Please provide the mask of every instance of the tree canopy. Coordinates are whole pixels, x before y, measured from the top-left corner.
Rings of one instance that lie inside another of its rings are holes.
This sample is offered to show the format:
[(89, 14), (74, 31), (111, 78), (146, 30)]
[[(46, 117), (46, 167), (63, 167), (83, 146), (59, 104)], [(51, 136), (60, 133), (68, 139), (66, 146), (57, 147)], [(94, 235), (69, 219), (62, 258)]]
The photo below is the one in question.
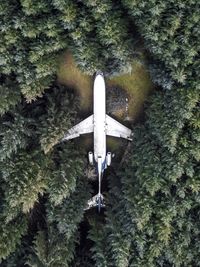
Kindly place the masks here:
[[(199, 27), (199, 1), (153, 0), (149, 1), (127, 0), (115, 1), (83, 0), (35, 0), (2, 0), (0, 4), (0, 82), (0, 125), (1, 129), (0, 138), (0, 208), (0, 261), (2, 267), (25, 266), (37, 267), (82, 266), (114, 267), (200, 266), (200, 178), (200, 121), (199, 102), (200, 98), (199, 77), (200, 71), (199, 52), (200, 48)], [(131, 61), (136, 59), (147, 66), (156, 89), (145, 105), (144, 116), (133, 126), (133, 141), (121, 164), (107, 175), (108, 186), (106, 190), (107, 204), (104, 214), (99, 215), (94, 212), (84, 212), (84, 207), (92, 192), (92, 183), (87, 177), (86, 172), (87, 164), (85, 151), (74, 142), (59, 143), (65, 132), (80, 119), (79, 100), (70, 89), (57, 83), (56, 73), (60, 58), (66, 49), (71, 51), (79, 68), (84, 72), (91, 75), (100, 68), (108, 76), (131, 71)]]

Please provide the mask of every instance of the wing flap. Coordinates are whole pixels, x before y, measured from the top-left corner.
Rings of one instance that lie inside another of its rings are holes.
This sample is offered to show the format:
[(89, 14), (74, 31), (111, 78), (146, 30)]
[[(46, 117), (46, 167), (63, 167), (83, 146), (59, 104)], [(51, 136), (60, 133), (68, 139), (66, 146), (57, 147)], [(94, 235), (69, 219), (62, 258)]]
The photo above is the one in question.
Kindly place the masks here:
[(69, 140), (78, 137), (83, 134), (92, 133), (94, 128), (93, 119), (93, 115), (90, 116), (76, 125), (70, 129), (68, 131), (64, 136), (62, 140), (62, 141), (67, 140)]
[(106, 133), (107, 135), (116, 137), (123, 138), (127, 139), (131, 141), (132, 139), (132, 131), (128, 128), (120, 123), (114, 119), (107, 115), (106, 116), (106, 125), (107, 123)]

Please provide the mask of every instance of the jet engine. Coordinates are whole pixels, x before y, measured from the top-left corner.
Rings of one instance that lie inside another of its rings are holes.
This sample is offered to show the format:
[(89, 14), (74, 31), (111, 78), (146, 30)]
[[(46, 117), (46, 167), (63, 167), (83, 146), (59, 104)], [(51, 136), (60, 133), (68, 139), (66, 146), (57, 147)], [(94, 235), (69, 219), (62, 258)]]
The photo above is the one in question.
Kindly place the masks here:
[(106, 160), (107, 166), (110, 166), (111, 164), (111, 160), (112, 156), (111, 152), (108, 152), (106, 156)]
[(94, 153), (90, 152), (88, 153), (88, 157), (90, 165), (93, 165), (94, 163), (94, 159), (93, 154)]

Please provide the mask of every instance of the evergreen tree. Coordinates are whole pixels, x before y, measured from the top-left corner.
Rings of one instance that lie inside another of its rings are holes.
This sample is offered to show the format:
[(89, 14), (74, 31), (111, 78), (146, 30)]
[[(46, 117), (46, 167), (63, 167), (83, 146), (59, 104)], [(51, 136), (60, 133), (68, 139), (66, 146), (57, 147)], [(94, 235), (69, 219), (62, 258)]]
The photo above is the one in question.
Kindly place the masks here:
[[(60, 218), (56, 223), (56, 216), (64, 216), (67, 210), (62, 210), (63, 204), (69, 212), (70, 219), (68, 219), (69, 231), (67, 239), (61, 242), (65, 246), (67, 241), (72, 246), (70, 254), (65, 255), (66, 263), (72, 260), (73, 250), (77, 233), (77, 227), (75, 227), (80, 221), (83, 215), (83, 209), (85, 201), (89, 198), (89, 192), (83, 171), (84, 167), (84, 161), (80, 152), (76, 151), (73, 144), (63, 145), (58, 145), (67, 130), (71, 127), (71, 123), (74, 119), (76, 114), (75, 109), (77, 100), (73, 101), (74, 97), (63, 87), (58, 87), (54, 86), (45, 97), (36, 103), (30, 104), (23, 102), (1, 118), (1, 159), (0, 163), (1, 177), (1, 205), (2, 239), (0, 243), (1, 249), (0, 258), (4, 259), (17, 249), (20, 245), (20, 240), (27, 232), (27, 228), (30, 224), (31, 218), (30, 214), (35, 208), (35, 204), (47, 196), (49, 202), (47, 226), (50, 235), (56, 235), (52, 239), (56, 246), (52, 248), (53, 252), (60, 243), (59, 238), (62, 237), (62, 230), (60, 230), (60, 236), (57, 236), (57, 231), (54, 227), (63, 228)], [(46, 241), (42, 239), (47, 234), (43, 228), (36, 238), (35, 246), (39, 246), (39, 242)], [(67, 226), (67, 218), (62, 224)], [(11, 258), (18, 259), (17, 254)], [(83, 182), (81, 182), (80, 177), (84, 177)], [(50, 151), (53, 147), (55, 151)], [(67, 252), (70, 247), (66, 247)]]
[[(199, 243), (198, 239), (199, 233), (199, 169), (198, 165), (199, 161), (199, 120), (197, 109), (199, 109), (199, 87), (197, 83), (199, 76), (199, 70), (196, 58), (198, 49), (196, 26), (197, 18), (197, 2), (181, 3), (172, 1), (168, 3), (163, 1), (146, 2), (125, 0), (123, 2), (137, 25), (147, 48), (151, 52), (150, 63), (155, 65), (151, 71), (156, 82), (165, 89), (172, 89), (169, 91), (165, 90), (154, 93), (146, 110), (146, 119), (143, 126), (139, 126), (134, 129), (134, 136), (128, 159), (124, 163), (116, 178), (120, 177), (122, 183), (118, 185), (111, 183), (109, 192), (110, 196), (110, 203), (108, 207), (104, 238), (106, 250), (102, 250), (101, 244), (96, 242), (94, 251), (96, 252), (95, 256), (96, 266), (102, 265), (102, 259), (106, 259), (106, 266), (199, 266)], [(193, 30), (188, 30), (189, 21), (194, 20), (190, 25)], [(179, 10), (179, 15), (171, 14)], [(187, 47), (190, 42), (191, 50)], [(97, 235), (91, 239), (97, 239)]]
[(74, 254), (75, 245), (78, 241), (78, 225), (83, 218), (84, 208), (89, 197), (90, 197), (89, 191), (90, 189), (84, 176), (79, 181), (79, 182), (74, 192), (68, 197), (64, 199), (60, 205), (55, 206), (48, 202), (46, 211), (47, 215), (47, 227), (43, 231), (39, 231), (36, 236), (34, 243), (34, 255), (33, 253), (29, 255), (28, 265), (31, 266), (71, 266), (70, 263), (73, 260)]
[(138, 28), (141, 35), (143, 36), (146, 48), (149, 50), (153, 57), (153, 62), (156, 62), (157, 67), (153, 74), (152, 79), (159, 81), (157, 78), (158, 76), (162, 77), (159, 85), (164, 86), (163, 80), (168, 80), (172, 83), (178, 83), (184, 85), (186, 84), (186, 80), (194, 81), (194, 76), (191, 74), (197, 70), (194, 66), (198, 66), (199, 38), (198, 28), (199, 18), (198, 12), (199, 6), (199, 1), (187, 1), (183, 3), (178, 1), (151, 1), (123, 0), (122, 2), (127, 9)]
[(0, 106), (0, 115), (2, 115), (6, 112), (11, 108), (12, 108), (19, 102), (21, 98), (20, 93), (19, 86), (15, 78), (9, 75), (1, 75), (0, 78), (0, 83), (1, 81), (0, 88), (0, 95), (1, 99)]
[[(0, 4), (1, 23), (0, 28), (0, 74), (1, 116), (0, 153), (0, 197), (0, 259), (2, 266), (77, 266), (82, 260), (78, 251), (85, 251), (79, 244), (80, 236), (79, 225), (83, 218), (85, 204), (90, 196), (90, 187), (84, 173), (85, 161), (81, 152), (73, 142), (60, 144), (63, 134), (77, 121), (78, 101), (66, 88), (53, 84), (60, 56), (67, 47), (71, 50), (79, 67), (87, 73), (92, 74), (99, 68), (109, 75), (130, 70), (131, 59), (136, 53), (134, 42), (139, 32), (148, 54), (149, 69), (153, 81), (159, 85), (159, 89), (152, 96), (146, 106), (144, 121), (134, 128), (133, 142), (127, 157), (117, 171), (109, 177), (109, 187), (104, 221), (97, 216), (89, 219), (90, 227), (88, 238), (93, 244), (88, 253), (92, 260), (84, 265), (128, 267), (178, 266), (200, 266), (199, 250), (200, 176), (199, 162), (200, 158), (199, 81), (199, 2), (195, 0), (191, 1), (139, 1), (135, 0), (109, 1), (84, 1), (58, 0), (33, 2), (28, 0), (3, 0)], [(42, 211), (39, 216), (34, 216), (39, 205)], [(138, 29), (130, 29), (134, 23)]]
[(43, 94), (45, 89), (49, 88), (52, 81), (54, 80), (60, 58), (64, 50), (68, 47), (72, 51), (78, 65), (85, 72), (92, 74), (98, 69), (101, 69), (107, 73), (112, 74), (122, 71), (130, 70), (130, 57), (133, 53), (129, 31), (127, 23), (120, 8), (119, 4), (115, 4), (110, 1), (98, 1), (85, 3), (84, 1), (58, 0), (47, 2), (42, 0), (34, 3), (28, 0), (19, 1), (15, 0), (9, 1), (2, 0), (0, 7), (1, 24), (0, 29), (1, 40), (0, 45), (1, 56), (0, 71), (3, 75), (9, 75), (13, 76), (17, 84), (10, 85), (7, 94), (9, 98), (6, 109), (20, 101), (20, 91), (29, 103), (30, 102)]

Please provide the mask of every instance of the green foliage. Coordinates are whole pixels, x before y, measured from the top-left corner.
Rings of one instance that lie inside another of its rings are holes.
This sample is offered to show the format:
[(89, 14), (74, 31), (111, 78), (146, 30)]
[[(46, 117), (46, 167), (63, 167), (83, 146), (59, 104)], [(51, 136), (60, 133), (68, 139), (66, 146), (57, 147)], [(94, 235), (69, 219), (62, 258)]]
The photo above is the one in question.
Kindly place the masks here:
[(1, 142), (1, 146), (2, 146), (0, 150), (1, 152), (1, 158), (0, 156), (1, 161), (6, 159), (7, 158), (11, 158), (13, 155), (15, 153), (20, 149), (26, 148), (28, 141), (32, 135), (33, 134), (33, 130), (30, 126), (32, 122), (34, 121), (28, 118), (25, 118), (18, 113), (17, 113), (13, 119), (12, 120), (2, 121), (1, 130), (1, 138), (2, 136)]
[(130, 57), (133, 53), (130, 48), (130, 43), (134, 41), (128, 33), (129, 29), (125, 19), (123, 17), (123, 13), (120, 8), (119, 5), (110, 1), (88, 1), (86, 2), (82, 1), (81, 9), (79, 12), (79, 16), (76, 17), (76, 22), (79, 26), (71, 30), (72, 39), (74, 43), (72, 49), (74, 55), (79, 67), (85, 72), (92, 74), (99, 69), (110, 75), (113, 75), (120, 72), (127, 72), (131, 70)]
[(64, 87), (55, 87), (52, 91), (46, 95), (45, 112), (41, 115), (39, 119), (40, 123), (38, 128), (39, 136), (40, 134), (39, 140), (42, 149), (47, 156), (51, 158), (51, 161), (48, 168), (50, 169), (48, 180), (48, 190), (50, 201), (56, 205), (60, 204), (65, 197), (69, 196), (70, 193), (73, 192), (76, 186), (77, 179), (82, 175), (83, 169), (83, 161), (80, 156), (82, 151), (76, 151), (74, 145), (69, 144), (65, 144), (59, 145), (60, 142), (69, 128), (72, 126), (73, 119), (76, 115), (75, 108), (77, 108), (77, 101), (72, 95), (68, 93)]
[(27, 266), (36, 267), (65, 267), (63, 266), (68, 267), (69, 266), (67, 262), (74, 256), (72, 255), (71, 254), (70, 247), (70, 243), (66, 243), (66, 241), (61, 235), (57, 234), (56, 230), (53, 226), (49, 226), (48, 229), (48, 235), (43, 231), (39, 231), (36, 236), (36, 238), (34, 242), (34, 250), (35, 254), (29, 255), (29, 259), (26, 263), (29, 265)]
[(90, 232), (88, 236), (94, 243), (93, 247), (91, 249), (92, 254), (92, 258), (95, 262), (95, 266), (104, 267), (108, 266), (108, 263), (105, 255), (107, 247), (106, 246), (106, 232), (104, 228), (104, 224), (102, 222), (98, 222), (98, 219), (100, 218), (95, 218), (97, 219), (90, 220), (91, 228)]
[(68, 147), (64, 147), (62, 150), (55, 153), (52, 156), (54, 163), (51, 168), (52, 168), (52, 174), (54, 175), (49, 175), (48, 186), (49, 198), (51, 202), (55, 205), (61, 204), (63, 200), (64, 199), (69, 196), (71, 192), (74, 192), (77, 183), (79, 183), (79, 179), (83, 174), (83, 168), (84, 166), (83, 161), (80, 156), (80, 152), (75, 150), (75, 146), (69, 146), (68, 144)]
[[(135, 128), (133, 142), (128, 161), (124, 163), (123, 169), (119, 173), (122, 183), (122, 191), (118, 190), (119, 203), (113, 202), (117, 195), (112, 196), (113, 184), (110, 191), (112, 205), (109, 209), (107, 215), (107, 239), (112, 248), (116, 247), (115, 251), (120, 250), (117, 254), (112, 251), (107, 256), (109, 262), (116, 262), (115, 266), (151, 266), (162, 266), (166, 264), (177, 266), (199, 266), (199, 258), (198, 254), (199, 240), (194, 244), (193, 240), (199, 233), (199, 229), (198, 217), (200, 204), (199, 177), (199, 169), (198, 165), (199, 159), (199, 145), (198, 136), (199, 132), (198, 119), (198, 107), (199, 95), (196, 90), (187, 92), (181, 96), (181, 92), (179, 88), (173, 90), (170, 95), (168, 90), (165, 94), (158, 92), (151, 100), (150, 108), (147, 111), (147, 118), (144, 126)], [(121, 258), (128, 262), (119, 263), (120, 256), (125, 249), (127, 257)], [(174, 138), (169, 134), (173, 131), (176, 134)], [(125, 239), (128, 245), (126, 251), (124, 241)], [(123, 243), (123, 250), (120, 248)]]
[(34, 253), (29, 255), (28, 265), (34, 267), (45, 266), (43, 267), (64, 266), (71, 266), (70, 263), (73, 259), (74, 255), (74, 251), (76, 242), (78, 242), (78, 232), (77, 234), (78, 225), (83, 217), (83, 210), (86, 204), (87, 199), (90, 197), (89, 192), (89, 188), (87, 182), (83, 176), (79, 181), (79, 183), (74, 192), (68, 197), (63, 200), (62, 204), (56, 207), (49, 203), (47, 203), (47, 229), (38, 232), (35, 239), (34, 244)]
[[(148, 127), (139, 127), (134, 132), (134, 136), (133, 145), (129, 161), (124, 164), (124, 168), (119, 173), (123, 184), (118, 186), (123, 188), (117, 192), (112, 183), (110, 192), (112, 206), (108, 207), (107, 220), (107, 241), (110, 246), (112, 251), (109, 251), (109, 245), (103, 255), (108, 257), (108, 262), (115, 262), (115, 266), (162, 266), (166, 264), (177, 266), (199, 266), (199, 259), (198, 252), (199, 242), (196, 237), (199, 233), (199, 226), (198, 217), (200, 204), (199, 191), (199, 173), (198, 162), (191, 156), (191, 152), (186, 145), (184, 148), (177, 139), (177, 149), (171, 154), (167, 149), (160, 147)], [(115, 190), (117, 194), (112, 195)], [(184, 140), (191, 141), (186, 139), (187, 133)], [(184, 136), (182, 132), (181, 139)], [(196, 242), (192, 242), (195, 238)]]
[(78, 227), (78, 223), (80, 222), (83, 217), (84, 211), (84, 209), (86, 206), (87, 201), (90, 197), (90, 188), (87, 181), (84, 176), (81, 176), (74, 192), (67, 197), (63, 201), (60, 205), (55, 206), (50, 203), (47, 207), (47, 212), (48, 220), (51, 224), (52, 223), (56, 222), (58, 230), (62, 234), (68, 239), (75, 233)]
[(6, 182), (6, 189), (5, 187), (6, 195), (6, 199), (7, 205), (11, 208), (15, 208), (20, 207), (24, 213), (28, 212), (34, 205), (34, 204), (38, 199), (38, 194), (42, 195), (44, 191), (47, 186), (46, 177), (44, 176), (49, 175), (45, 171), (45, 169), (47, 162), (44, 157), (40, 151), (33, 151), (32, 153), (22, 152), (18, 152), (16, 159), (6, 160), (4, 161), (1, 170), (3, 174), (3, 178)]
[[(199, 100), (199, 93), (197, 85), (193, 83), (194, 88), (188, 89), (187, 88), (181, 89), (174, 87), (173, 91), (157, 92), (151, 99), (150, 105), (146, 111), (146, 120), (143, 126), (136, 127), (134, 131), (134, 136), (128, 162), (125, 162), (123, 168), (118, 174), (121, 178), (122, 184), (122, 191), (117, 194), (119, 198), (119, 204), (113, 201), (116, 197), (116, 193), (111, 199), (111, 203), (118, 206), (113, 213), (113, 207), (109, 208), (107, 230), (107, 239), (113, 248), (120, 249), (121, 245), (126, 248), (122, 240), (130, 241), (125, 259), (127, 262), (127, 266), (162, 266), (166, 264), (170, 266), (199, 266), (199, 258), (198, 254), (199, 240), (195, 244), (191, 241), (199, 234), (199, 229), (198, 217), (200, 204), (199, 199), (199, 169), (198, 165), (199, 159), (199, 108), (198, 104)], [(109, 262), (118, 262), (123, 250), (115, 254), (112, 250), (107, 256)], [(115, 219), (115, 215), (118, 219), (116, 225), (114, 225)], [(117, 266), (126, 266), (124, 262)], [(194, 236), (193, 225), (196, 233)], [(111, 195), (114, 189), (110, 189)], [(122, 236), (118, 235), (122, 231)], [(118, 240), (116, 236), (121, 236)]]
[(144, 39), (145, 45), (153, 56), (153, 62), (155, 61), (157, 65), (157, 76), (155, 70), (153, 73), (156, 76), (154, 81), (159, 82), (160, 86), (172, 87), (164, 83), (163, 76), (161, 81), (158, 76), (162, 76), (164, 71), (164, 78), (168, 77), (172, 83), (176, 82), (185, 85), (189, 79), (193, 81), (193, 75), (196, 71), (196, 65), (199, 47), (199, 37), (198, 28), (199, 18), (198, 11), (199, 5), (198, 1), (183, 2), (173, 1), (168, 2), (166, 1), (141, 1), (123, 0), (122, 2), (127, 9)]
[[(176, 90), (158, 93), (155, 95), (154, 100), (152, 104), (149, 109), (148, 122), (152, 134), (161, 141), (163, 146), (167, 146), (172, 152), (176, 148), (176, 144), (178, 136), (181, 130), (184, 126), (184, 123), (191, 118), (193, 114), (193, 110), (195, 107), (199, 99), (199, 91), (196, 87), (188, 89), (184, 88), (185, 89), (176, 89)], [(195, 83), (192, 85), (195, 86)]]
[[(3, 0), (0, 4), (1, 23), (0, 28), (0, 60), (1, 84), (0, 88), (1, 102), (0, 108), (1, 120), (0, 175), (1, 182), (0, 197), (0, 259), (7, 259), (7, 266), (23, 264), (19, 258), (24, 252), (23, 238), (28, 240), (30, 250), (25, 256), (29, 266), (76, 266), (81, 260), (77, 252), (80, 236), (79, 225), (83, 218), (85, 204), (90, 196), (90, 188), (84, 173), (84, 161), (81, 153), (73, 143), (60, 143), (65, 132), (75, 123), (78, 106), (74, 97), (63, 88), (53, 84), (60, 56), (65, 48), (70, 48), (79, 67), (87, 73), (92, 74), (99, 68), (109, 75), (129, 71), (132, 57), (140, 52), (135, 47), (135, 38), (147, 48), (149, 69), (152, 78), (160, 87), (151, 98), (146, 108), (143, 124), (134, 128), (134, 138), (129, 152), (117, 174), (109, 178), (109, 188), (105, 221), (99, 220), (98, 215), (94, 220), (90, 220), (90, 227), (88, 238), (92, 243), (89, 254), (96, 266), (138, 267), (171, 266), (200, 266), (199, 249), (200, 222), (199, 224), (200, 202), (199, 164), (200, 154), (199, 85), (199, 63), (198, 59), (199, 47), (199, 3), (195, 1), (139, 1), (135, 0), (111, 1), (81, 1), (63, 0), (43, 1), (18, 0), (7, 1)], [(31, 216), (35, 209), (36, 203), (43, 208), (43, 217), (36, 220), (35, 226)], [(26, 103), (38, 99), (33, 104)], [(138, 39), (138, 31), (142, 37)], [(134, 23), (137, 28), (132, 29)], [(21, 98), (21, 93), (26, 99)]]
[[(81, 182), (80, 178), (84, 176), (83, 170), (84, 164), (80, 151), (75, 151), (73, 144), (63, 145), (57, 145), (61, 140), (67, 130), (71, 127), (71, 123), (74, 119), (77, 101), (64, 87), (60, 88), (55, 86), (41, 100), (31, 104), (24, 102), (20, 105), (1, 118), (1, 159), (0, 163), (1, 179), (1, 208), (2, 238), (6, 237), (1, 243), (2, 247), (3, 245), (1, 258), (5, 258), (16, 249), (16, 245), (20, 246), (20, 239), (26, 232), (25, 224), (19, 220), (20, 216), (26, 219), (25, 222), (30, 224), (31, 216), (25, 218), (23, 213), (30, 215), (36, 204), (47, 197), (52, 206), (52, 211), (57, 204), (57, 210), (61, 209), (58, 214), (52, 217), (61, 216), (68, 212), (61, 210), (62, 204), (66, 201), (66, 208), (71, 211), (69, 222), (71, 229), (69, 232), (71, 239), (66, 237), (68, 241), (69, 247), (67, 246), (64, 253), (62, 248), (59, 255), (65, 255), (66, 261), (66, 266), (73, 257), (74, 246), (77, 233), (77, 227), (74, 227), (81, 221), (83, 214), (83, 209), (89, 196), (89, 191), (86, 180)], [(61, 245), (66, 247), (66, 240), (60, 241), (62, 233), (58, 236), (54, 224), (58, 223), (58, 230), (61, 222), (52, 223), (49, 227), (50, 235), (52, 235), (52, 253)], [(48, 266), (49, 259), (43, 262), (44, 266)], [(16, 224), (16, 232), (10, 227)], [(12, 239), (7, 238), (8, 233), (12, 234)], [(13, 260), (18, 258), (16, 253)], [(49, 260), (52, 261), (53, 253)], [(58, 266), (57, 260), (54, 266)], [(72, 220), (76, 214), (77, 218)], [(77, 178), (79, 182), (77, 186)]]
[(1, 267), (11, 267), (15, 266), (19, 267), (23, 267), (26, 260), (27, 254), (29, 249), (29, 245), (26, 239), (27, 235), (24, 236), (26, 237), (23, 237), (19, 245), (16, 246), (16, 250), (7, 257), (5, 261), (4, 259), (1, 263)]
[(1, 103), (4, 111), (20, 101), (20, 91), (29, 103), (30, 102), (41, 96), (50, 85), (53, 80), (59, 63), (59, 59), (64, 49), (68, 47), (71, 49), (80, 68), (85, 72), (92, 74), (99, 68), (108, 73), (126, 72), (131, 69), (130, 60), (130, 56), (134, 53), (131, 51), (132, 45), (132, 39), (129, 34), (128, 25), (119, 6), (109, 1), (99, 1), (93, 2), (56, 0), (49, 2), (42, 0), (34, 2), (27, 0), (22, 0), (20, 3), (15, 0), (7, 2), (3, 0), (0, 7), (1, 17), (1, 36), (0, 49), (1, 55), (0, 72), (5, 75), (14, 75), (17, 82), (17, 86), (3, 86), (1, 90), (8, 91), (4, 96), (5, 101)]
[(45, 13), (49, 11), (48, 5), (46, 1), (42, 0), (40, 0), (36, 2), (32, 3), (32, 1), (28, 0), (21, 0), (20, 2), (22, 6), (23, 10), (23, 12), (27, 15), (37, 15), (39, 12), (39, 15), (42, 11), (43, 12)]
[(77, 100), (71, 95), (67, 92), (65, 88), (60, 86), (61, 87), (54, 88), (53, 92), (47, 95), (46, 111), (40, 119), (41, 123), (40, 126), (40, 130), (41, 134), (40, 139), (41, 146), (45, 154), (51, 151), (54, 146), (60, 142), (66, 132), (72, 125), (74, 116), (76, 115), (77, 104)]
[[(133, 224), (128, 213), (125, 208), (126, 206), (126, 202), (122, 195), (120, 179), (115, 175), (109, 177), (109, 195), (106, 196), (107, 209), (106, 210), (106, 221), (103, 221), (101, 217), (97, 216), (93, 218), (89, 218), (89, 222), (91, 226), (91, 230), (89, 232), (88, 238), (94, 242), (94, 246), (90, 249), (92, 253), (92, 257), (95, 263), (95, 266), (129, 266), (130, 250), (131, 242), (134, 237), (135, 232), (133, 228)], [(126, 221), (125, 223), (124, 218)]]
[[(159, 91), (154, 93), (146, 110), (146, 119), (143, 126), (134, 127), (134, 137), (128, 157), (115, 179), (119, 176), (122, 184), (111, 183), (109, 192), (110, 196), (103, 236), (105, 236), (100, 243), (96, 242), (94, 249), (96, 253), (96, 265), (101, 264), (102, 259), (106, 259), (106, 266), (187, 266), (199, 266), (199, 222), (198, 218), (200, 209), (199, 172), (199, 111), (199, 87), (197, 83), (199, 72), (197, 61), (198, 41), (196, 29), (197, 17), (196, 1), (188, 3), (156, 1), (152, 2), (130, 1), (123, 1), (143, 37), (146, 47), (151, 53), (151, 66), (152, 79), (167, 90)], [(98, 234), (96, 235), (91, 240), (97, 240)], [(107, 250), (101, 249), (102, 243)]]
[(17, 246), (20, 242), (22, 235), (24, 235), (26, 233), (27, 229), (27, 221), (26, 217), (21, 215), (12, 221), (6, 224), (5, 225), (4, 220), (1, 216), (0, 236), (0, 262), (8, 256), (11, 252), (15, 251), (15, 250)]
[[(53, 13), (53, 7), (44, 1), (35, 2), (34, 4), (30, 1), (21, 1), (21, 5), (16, 1), (1, 1), (1, 8), (2, 12), (1, 16), (2, 20), (1, 27), (1, 41), (0, 45), (1, 55), (1, 59), (0, 70), (2, 74), (9, 75), (14, 74), (18, 83), (17, 87), (13, 89), (13, 94), (17, 96), (21, 91), (28, 101), (34, 100), (37, 96), (41, 96), (45, 89), (49, 87), (57, 70), (58, 58), (63, 49), (67, 47), (66, 36), (63, 29), (59, 24), (57, 17)], [(8, 90), (8, 94), (12, 94)]]
[(14, 81), (8, 76), (9, 77), (2, 77), (2, 80), (0, 77), (1, 82), (0, 89), (0, 100), (1, 98), (0, 107), (0, 115), (2, 115), (6, 112), (10, 110), (9, 109), (14, 107), (20, 100), (21, 98), (18, 84)]

